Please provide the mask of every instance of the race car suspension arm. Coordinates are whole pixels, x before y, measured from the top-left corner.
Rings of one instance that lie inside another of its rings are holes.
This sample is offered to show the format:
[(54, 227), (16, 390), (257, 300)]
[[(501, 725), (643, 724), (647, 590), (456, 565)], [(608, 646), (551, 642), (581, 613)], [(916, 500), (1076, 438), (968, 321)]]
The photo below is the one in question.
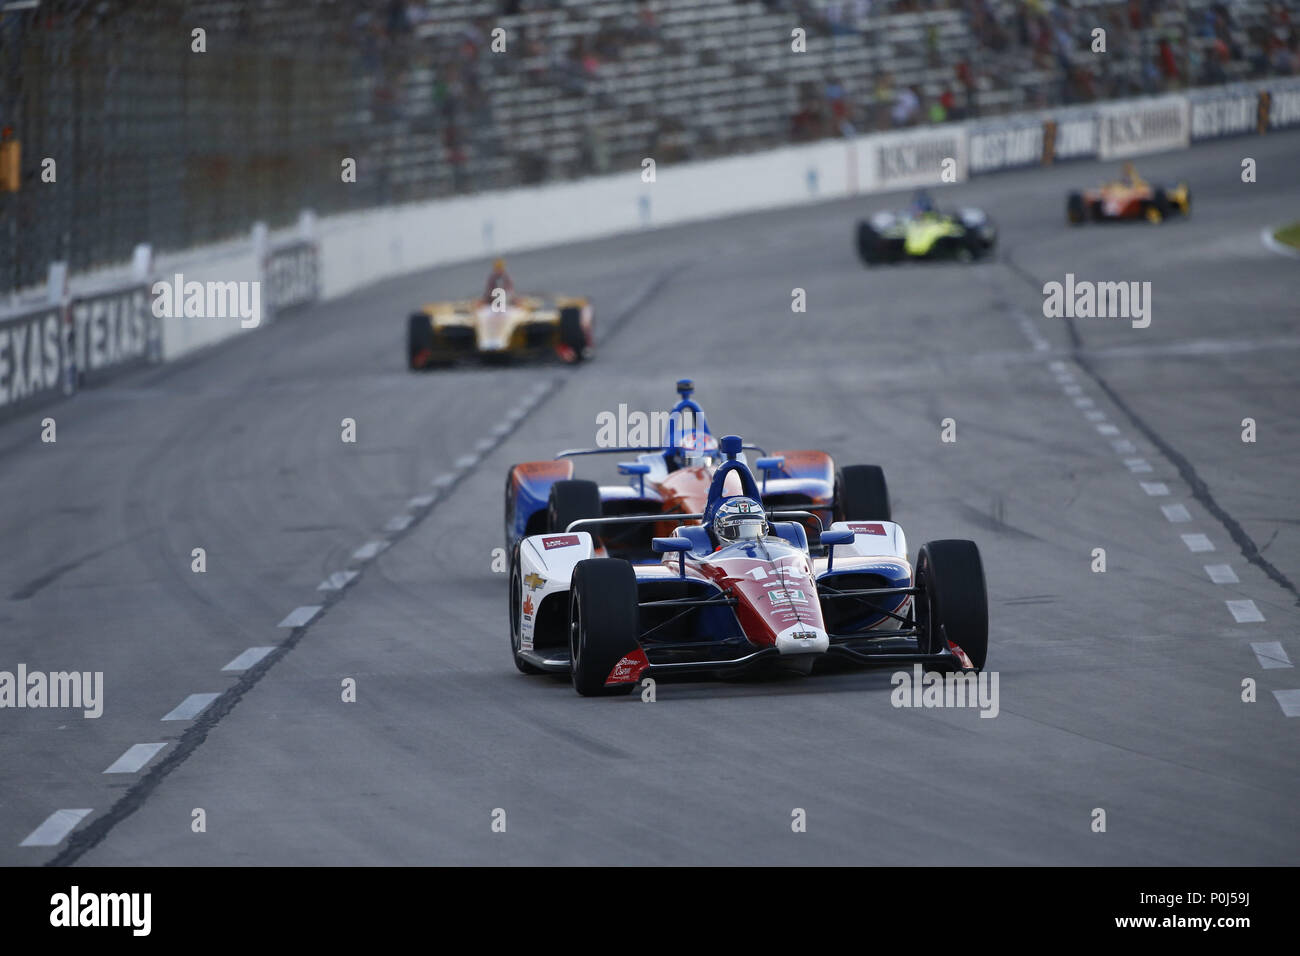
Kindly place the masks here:
[(818, 588), (818, 596), (832, 598), (850, 598), (870, 609), (900, 622), (907, 627), (916, 627), (916, 622), (913, 617), (900, 615), (863, 599), (867, 596), (886, 595), (914, 595), (920, 593), (920, 588), (883, 588), (846, 591), (828, 588), (824, 585)]
[(682, 607), (683, 609), (669, 618), (639, 636), (639, 640), (644, 640), (657, 631), (677, 621), (697, 608), (708, 606), (735, 606), (738, 599), (726, 596), (700, 599), (669, 599), (639, 603), (638, 607)]

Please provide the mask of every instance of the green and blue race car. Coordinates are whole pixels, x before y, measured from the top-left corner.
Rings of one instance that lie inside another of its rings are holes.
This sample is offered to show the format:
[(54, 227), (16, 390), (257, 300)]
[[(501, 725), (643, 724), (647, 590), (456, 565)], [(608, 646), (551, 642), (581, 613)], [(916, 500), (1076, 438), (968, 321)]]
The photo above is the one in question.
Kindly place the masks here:
[(898, 212), (881, 212), (858, 224), (857, 241), (858, 254), (865, 264), (871, 265), (917, 259), (950, 259), (967, 262), (990, 255), (995, 245), (997, 234), (995, 226), (982, 210), (964, 208), (951, 213), (938, 211), (923, 194), (914, 203), (910, 210)]

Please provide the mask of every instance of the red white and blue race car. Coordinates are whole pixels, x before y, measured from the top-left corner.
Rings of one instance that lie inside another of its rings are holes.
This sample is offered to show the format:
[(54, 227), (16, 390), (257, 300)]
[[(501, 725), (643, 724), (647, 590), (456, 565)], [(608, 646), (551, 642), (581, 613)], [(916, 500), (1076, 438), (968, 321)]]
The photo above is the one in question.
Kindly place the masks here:
[(802, 522), (817, 518), (807, 510), (765, 510), (762, 489), (742, 458), (744, 443), (738, 436), (725, 436), (717, 445), (723, 459), (713, 472), (701, 512), (674, 514), (675, 528), (651, 540), (651, 558), (632, 560), (608, 556), (600, 538), (610, 526), (662, 521), (663, 513), (575, 519), (560, 531), (526, 535), (512, 548), (509, 589), (511, 653), (521, 672), (568, 674), (578, 693), (587, 696), (627, 693), (643, 678), (694, 672), (717, 675), (771, 668), (807, 674), (823, 663), (925, 663), (942, 670), (980, 670), (987, 656), (987, 597), (981, 558), (974, 542), (954, 539), (928, 542), (912, 567), (903, 530), (889, 519), (855, 514), (819, 532), (822, 555), (814, 554)]

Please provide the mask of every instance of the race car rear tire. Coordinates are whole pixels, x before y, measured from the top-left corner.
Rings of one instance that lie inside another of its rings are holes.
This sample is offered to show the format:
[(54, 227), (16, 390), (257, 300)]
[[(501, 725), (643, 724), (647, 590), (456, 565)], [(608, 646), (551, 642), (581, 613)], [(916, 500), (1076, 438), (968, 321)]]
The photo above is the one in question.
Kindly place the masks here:
[(879, 237), (875, 230), (867, 222), (860, 222), (858, 226), (857, 239), (857, 248), (859, 256), (864, 264), (871, 265), (880, 261), (879, 246)]
[(509, 601), (511, 652), (516, 668), (522, 673), (530, 675), (542, 673), (540, 669), (521, 658), (521, 619), (523, 595), (523, 587), (519, 547), (516, 543), (511, 551), (509, 583), (510, 590)]
[(578, 364), (584, 359), (588, 346), (586, 334), (582, 324), (581, 308), (576, 306), (570, 306), (560, 309), (559, 338), (560, 343), (572, 354), (571, 358), (566, 356), (564, 360), (571, 364)]
[(606, 696), (626, 694), (636, 686), (635, 680), (606, 687), (606, 681), (615, 667), (625, 656), (638, 650), (638, 595), (635, 571), (630, 563), (622, 559), (596, 558), (578, 562), (572, 575), (570, 594), (570, 635), (571, 679), (576, 692), (583, 696)]
[(983, 669), (987, 658), (988, 640), (988, 609), (986, 583), (979, 550), (974, 542), (960, 539), (944, 539), (925, 543), (918, 553), (915, 575), (917, 588), (921, 591), (914, 598), (920, 648), (923, 653), (937, 653), (946, 647), (945, 638), (960, 647), (977, 670)]
[(1087, 216), (1083, 196), (1078, 193), (1070, 193), (1067, 202), (1067, 219), (1071, 224), (1080, 225), (1086, 221)]
[(547, 533), (564, 533), (571, 522), (584, 519), (602, 517), (602, 507), (599, 486), (593, 481), (574, 479), (556, 481), (551, 487), (548, 499), (547, 522)]
[(1162, 188), (1157, 188), (1154, 193), (1152, 205), (1158, 215), (1157, 221), (1163, 222), (1163, 220), (1168, 218), (1170, 210), (1170, 203), (1166, 191)]
[(410, 369), (414, 370), (428, 367), (427, 359), (421, 361), (421, 356), (427, 356), (431, 354), (434, 347), (435, 339), (429, 316), (423, 313), (414, 313), (409, 316), (408, 323), (408, 365)]
[(874, 465), (849, 465), (837, 470), (834, 497), (834, 516), (836, 521), (870, 521), (893, 520), (886, 479), (882, 467)]

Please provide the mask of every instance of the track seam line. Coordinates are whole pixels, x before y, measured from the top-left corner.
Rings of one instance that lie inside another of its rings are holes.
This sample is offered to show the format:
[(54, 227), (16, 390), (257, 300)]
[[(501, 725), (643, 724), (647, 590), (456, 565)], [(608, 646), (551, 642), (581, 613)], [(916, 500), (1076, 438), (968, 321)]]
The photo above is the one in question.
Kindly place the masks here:
[[(1070, 357), (1089, 377), (1114, 405), (1122, 411), (1137, 430), (1173, 464), (1194, 498), (1224, 527), (1247, 561), (1257, 567), (1279, 586), (1291, 593), (1296, 605), (1300, 607), (1300, 590), (1275, 566), (1262, 555), (1257, 544), (1241, 526), (1217, 501), (1190, 461), (1157, 433), (1117, 392), (1085, 356), (1075, 318), (1066, 317), (1065, 322), (1070, 341)], [(1011, 272), (1019, 276), (1037, 292), (1041, 291), (1043, 284), (1009, 254), (1003, 260)]]
[[(313, 625), (325, 616), (333, 605), (344, 599), (351, 584), (360, 578), (359, 574), (341, 588), (327, 594), (319, 610), (308, 623), (293, 628), (288, 637), (249, 668), (198, 716), (168, 751), (165, 757), (157, 762), (100, 816), (68, 837), (66, 846), (44, 865), (50, 867), (71, 865), (103, 841), (116, 826), (138, 810), (157, 787), (206, 740), (208, 734), (265, 675), (299, 643)], [(625, 304), (612, 321), (603, 341), (608, 341), (657, 295), (687, 263), (679, 262), (659, 272)], [(439, 489), (430, 504), (418, 512), (409, 526), (385, 539), (385, 549), (405, 538), (450, 495), (481, 461), (483, 456), (477, 456), (473, 466), (440, 476), (436, 479)], [(510, 428), (498, 437), (489, 452), (504, 442), (535, 412), (566, 385), (569, 377), (556, 376), (534, 390), (525, 410), (514, 418)]]

